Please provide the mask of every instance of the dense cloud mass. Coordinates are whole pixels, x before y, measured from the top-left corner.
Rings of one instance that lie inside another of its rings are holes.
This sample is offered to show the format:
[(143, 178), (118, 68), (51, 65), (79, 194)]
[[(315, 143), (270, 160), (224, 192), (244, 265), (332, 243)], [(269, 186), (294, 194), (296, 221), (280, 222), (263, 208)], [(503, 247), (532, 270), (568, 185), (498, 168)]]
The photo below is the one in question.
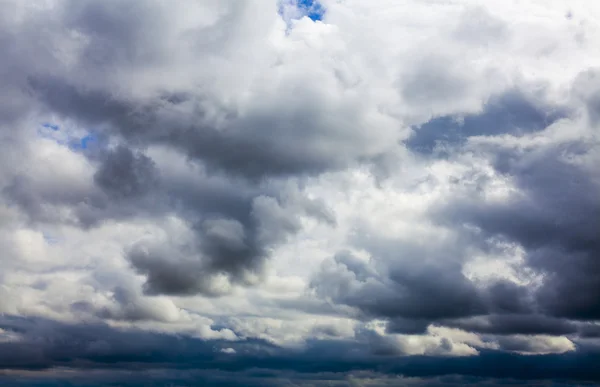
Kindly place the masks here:
[(267, 0), (263, 1), (168, 0), (4, 0), (0, 6), (0, 196), (0, 384), (10, 386), (332, 386), (595, 385), (600, 381), (600, 96), (600, 5), (584, 0), (474, 1)]

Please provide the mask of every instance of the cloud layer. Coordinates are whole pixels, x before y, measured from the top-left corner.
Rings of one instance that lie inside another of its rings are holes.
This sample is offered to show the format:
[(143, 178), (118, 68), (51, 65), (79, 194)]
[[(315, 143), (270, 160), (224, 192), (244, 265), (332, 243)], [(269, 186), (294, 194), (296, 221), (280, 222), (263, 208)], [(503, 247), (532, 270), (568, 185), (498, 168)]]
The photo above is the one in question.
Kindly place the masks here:
[(0, 14), (0, 82), (0, 367), (0, 381), (11, 386), (103, 385), (362, 386), (538, 385), (549, 381), (564, 386), (598, 382), (597, 362), (600, 355), (600, 64), (600, 8), (589, 1), (416, 1), (180, 1), (6, 0)]

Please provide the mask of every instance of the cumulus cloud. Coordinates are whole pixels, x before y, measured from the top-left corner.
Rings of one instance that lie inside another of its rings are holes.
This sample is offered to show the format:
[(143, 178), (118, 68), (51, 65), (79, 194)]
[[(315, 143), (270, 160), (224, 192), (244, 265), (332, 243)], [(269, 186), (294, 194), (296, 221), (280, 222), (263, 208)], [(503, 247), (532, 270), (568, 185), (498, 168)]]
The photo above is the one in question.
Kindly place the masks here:
[(237, 1), (48, 0), (43, 2), (6, 0), (0, 16), (0, 82), (0, 370), (0, 381), (8, 385), (42, 385), (54, 383), (141, 385), (255, 385), (344, 386), (514, 384), (597, 382), (600, 326), (600, 138), (600, 52), (598, 48), (600, 8), (589, 1), (438, 1), (280, 0), (241, 3)]

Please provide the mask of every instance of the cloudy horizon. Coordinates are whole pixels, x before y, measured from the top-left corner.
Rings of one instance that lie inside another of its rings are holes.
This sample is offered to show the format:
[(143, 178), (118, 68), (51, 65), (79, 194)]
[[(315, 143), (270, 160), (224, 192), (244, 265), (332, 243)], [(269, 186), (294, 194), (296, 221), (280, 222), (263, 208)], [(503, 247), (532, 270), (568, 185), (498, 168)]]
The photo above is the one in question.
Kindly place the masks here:
[(469, 385), (576, 386), (600, 384), (600, 82), (600, 4), (584, 0), (318, 0), (42, 0), (2, 0), (0, 4), (0, 256), (0, 384), (10, 386), (460, 386)]

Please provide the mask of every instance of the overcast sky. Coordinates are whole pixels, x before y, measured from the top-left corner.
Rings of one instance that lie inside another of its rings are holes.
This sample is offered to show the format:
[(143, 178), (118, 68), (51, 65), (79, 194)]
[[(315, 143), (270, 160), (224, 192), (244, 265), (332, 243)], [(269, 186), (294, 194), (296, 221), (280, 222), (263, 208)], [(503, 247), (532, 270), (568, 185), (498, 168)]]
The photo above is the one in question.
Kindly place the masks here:
[(507, 385), (534, 386), (575, 386), (600, 383), (600, 3), (592, 0), (87, 0), (0, 0), (0, 384), (8, 386), (332, 386), (337, 387)]

